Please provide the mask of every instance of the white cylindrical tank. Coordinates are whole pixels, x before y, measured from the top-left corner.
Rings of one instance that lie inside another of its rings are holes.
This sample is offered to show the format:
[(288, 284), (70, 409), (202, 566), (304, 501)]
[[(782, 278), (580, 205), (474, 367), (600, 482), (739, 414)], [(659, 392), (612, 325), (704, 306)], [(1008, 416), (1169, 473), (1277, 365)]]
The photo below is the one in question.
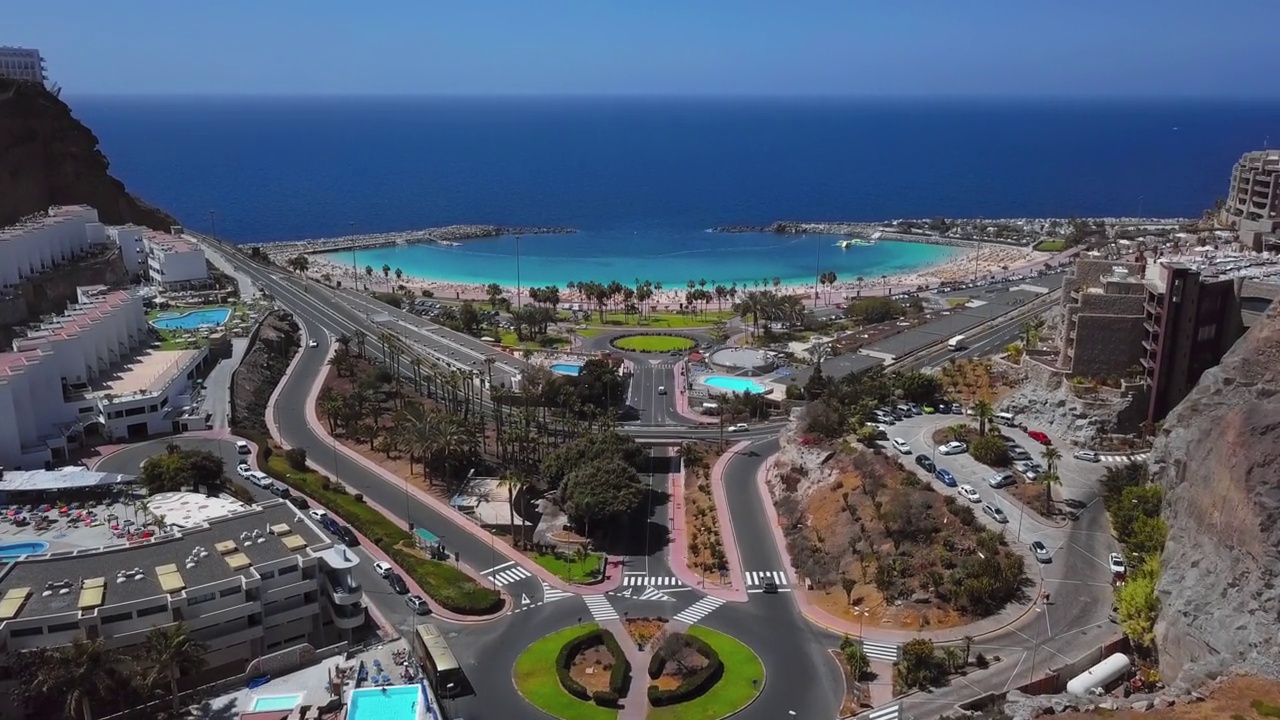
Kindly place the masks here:
[(1094, 688), (1106, 686), (1123, 677), (1132, 668), (1129, 658), (1120, 652), (1108, 657), (1079, 675), (1068, 681), (1065, 691), (1070, 694), (1084, 695)]

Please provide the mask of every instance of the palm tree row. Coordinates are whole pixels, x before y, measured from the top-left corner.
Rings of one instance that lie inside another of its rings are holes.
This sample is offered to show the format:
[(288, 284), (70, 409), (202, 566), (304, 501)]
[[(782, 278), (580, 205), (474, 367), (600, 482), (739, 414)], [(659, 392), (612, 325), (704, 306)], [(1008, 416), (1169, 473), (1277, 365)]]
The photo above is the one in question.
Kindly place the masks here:
[(797, 296), (786, 294), (780, 294), (770, 290), (752, 290), (744, 293), (741, 301), (735, 304), (734, 310), (743, 320), (750, 319), (754, 329), (758, 331), (760, 320), (782, 322), (790, 324), (803, 322), (807, 312), (801, 299)]

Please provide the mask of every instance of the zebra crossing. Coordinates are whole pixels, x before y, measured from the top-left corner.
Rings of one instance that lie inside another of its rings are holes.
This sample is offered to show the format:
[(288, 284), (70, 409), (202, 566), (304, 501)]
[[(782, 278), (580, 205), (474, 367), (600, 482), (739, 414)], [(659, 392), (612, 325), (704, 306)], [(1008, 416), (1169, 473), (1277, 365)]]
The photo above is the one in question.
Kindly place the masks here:
[(570, 592), (561, 590), (554, 588), (544, 581), (542, 581), (543, 599), (542, 603), (546, 603), (572, 596), (575, 594)]
[(604, 595), (590, 595), (583, 598), (594, 620), (601, 622), (618, 619), (619, 615)]
[(772, 580), (780, 587), (787, 585), (788, 581), (787, 574), (783, 571), (755, 571), (753, 572), (744, 572), (744, 577), (745, 583), (748, 587), (764, 585), (766, 581)]
[(711, 597), (704, 597), (694, 604), (681, 612), (673, 616), (672, 620), (686, 623), (692, 625), (708, 615), (725, 602), (725, 601), (719, 598)]
[(893, 644), (862, 640), (861, 644), (865, 654), (871, 660), (877, 660), (894, 663), (900, 659), (900, 647)]
[(624, 575), (622, 585), (625, 587), (629, 586), (636, 587), (670, 587), (679, 586), (684, 584), (679, 578), (666, 576), (628, 575)]
[(1100, 461), (1105, 462), (1121, 462), (1125, 463), (1132, 462), (1141, 462), (1147, 459), (1149, 453), (1142, 453), (1138, 454), (1124, 455), (1098, 454)]
[(901, 716), (902, 702), (889, 705), (878, 707), (856, 716), (855, 720), (898, 720)]
[(492, 579), (496, 585), (503, 586), (532, 576), (532, 574), (522, 566), (516, 565), (515, 561), (511, 561), (485, 571), (481, 574), (486, 576)]

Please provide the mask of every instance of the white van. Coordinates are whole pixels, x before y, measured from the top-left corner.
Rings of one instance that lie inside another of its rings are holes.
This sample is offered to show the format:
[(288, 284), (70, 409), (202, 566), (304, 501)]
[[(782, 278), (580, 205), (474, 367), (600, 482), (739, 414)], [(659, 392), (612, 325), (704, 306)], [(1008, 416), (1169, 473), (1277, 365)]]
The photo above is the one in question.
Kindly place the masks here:
[(249, 455), (252, 451), (250, 445), (245, 441), (241, 440), (235, 442), (235, 445), (237, 453), (243, 455)]
[(1010, 413), (1004, 412), (998, 412), (993, 417), (996, 423), (1009, 427), (1014, 427), (1016, 424), (1014, 416)]

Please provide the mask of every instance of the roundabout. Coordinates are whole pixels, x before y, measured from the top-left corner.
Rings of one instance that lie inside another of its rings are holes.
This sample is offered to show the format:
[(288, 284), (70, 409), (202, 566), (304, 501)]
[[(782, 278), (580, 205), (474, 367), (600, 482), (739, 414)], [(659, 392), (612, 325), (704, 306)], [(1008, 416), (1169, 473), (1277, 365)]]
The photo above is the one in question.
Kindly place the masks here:
[(600, 628), (595, 622), (573, 626), (554, 632), (535, 641), (515, 661), (513, 677), (517, 691), (526, 701), (549, 716), (566, 720), (604, 720), (616, 717), (618, 713), (617, 709), (598, 705), (591, 701), (578, 698), (565, 689), (558, 676), (558, 663), (561, 652), (567, 645), (584, 634)]
[[(647, 717), (663, 720), (716, 720), (735, 714), (752, 703), (764, 687), (765, 670), (762, 661), (747, 645), (728, 635), (705, 627), (693, 626), (688, 629), (687, 635), (705, 644), (713, 651), (722, 667), (716, 680), (695, 697), (679, 702), (651, 709)], [(653, 690), (651, 685), (650, 696), (652, 702)]]
[(696, 346), (696, 341), (691, 337), (680, 335), (652, 334), (638, 334), (617, 337), (610, 343), (617, 349), (631, 352), (654, 353), (663, 353), (675, 351), (683, 351), (691, 349)]

